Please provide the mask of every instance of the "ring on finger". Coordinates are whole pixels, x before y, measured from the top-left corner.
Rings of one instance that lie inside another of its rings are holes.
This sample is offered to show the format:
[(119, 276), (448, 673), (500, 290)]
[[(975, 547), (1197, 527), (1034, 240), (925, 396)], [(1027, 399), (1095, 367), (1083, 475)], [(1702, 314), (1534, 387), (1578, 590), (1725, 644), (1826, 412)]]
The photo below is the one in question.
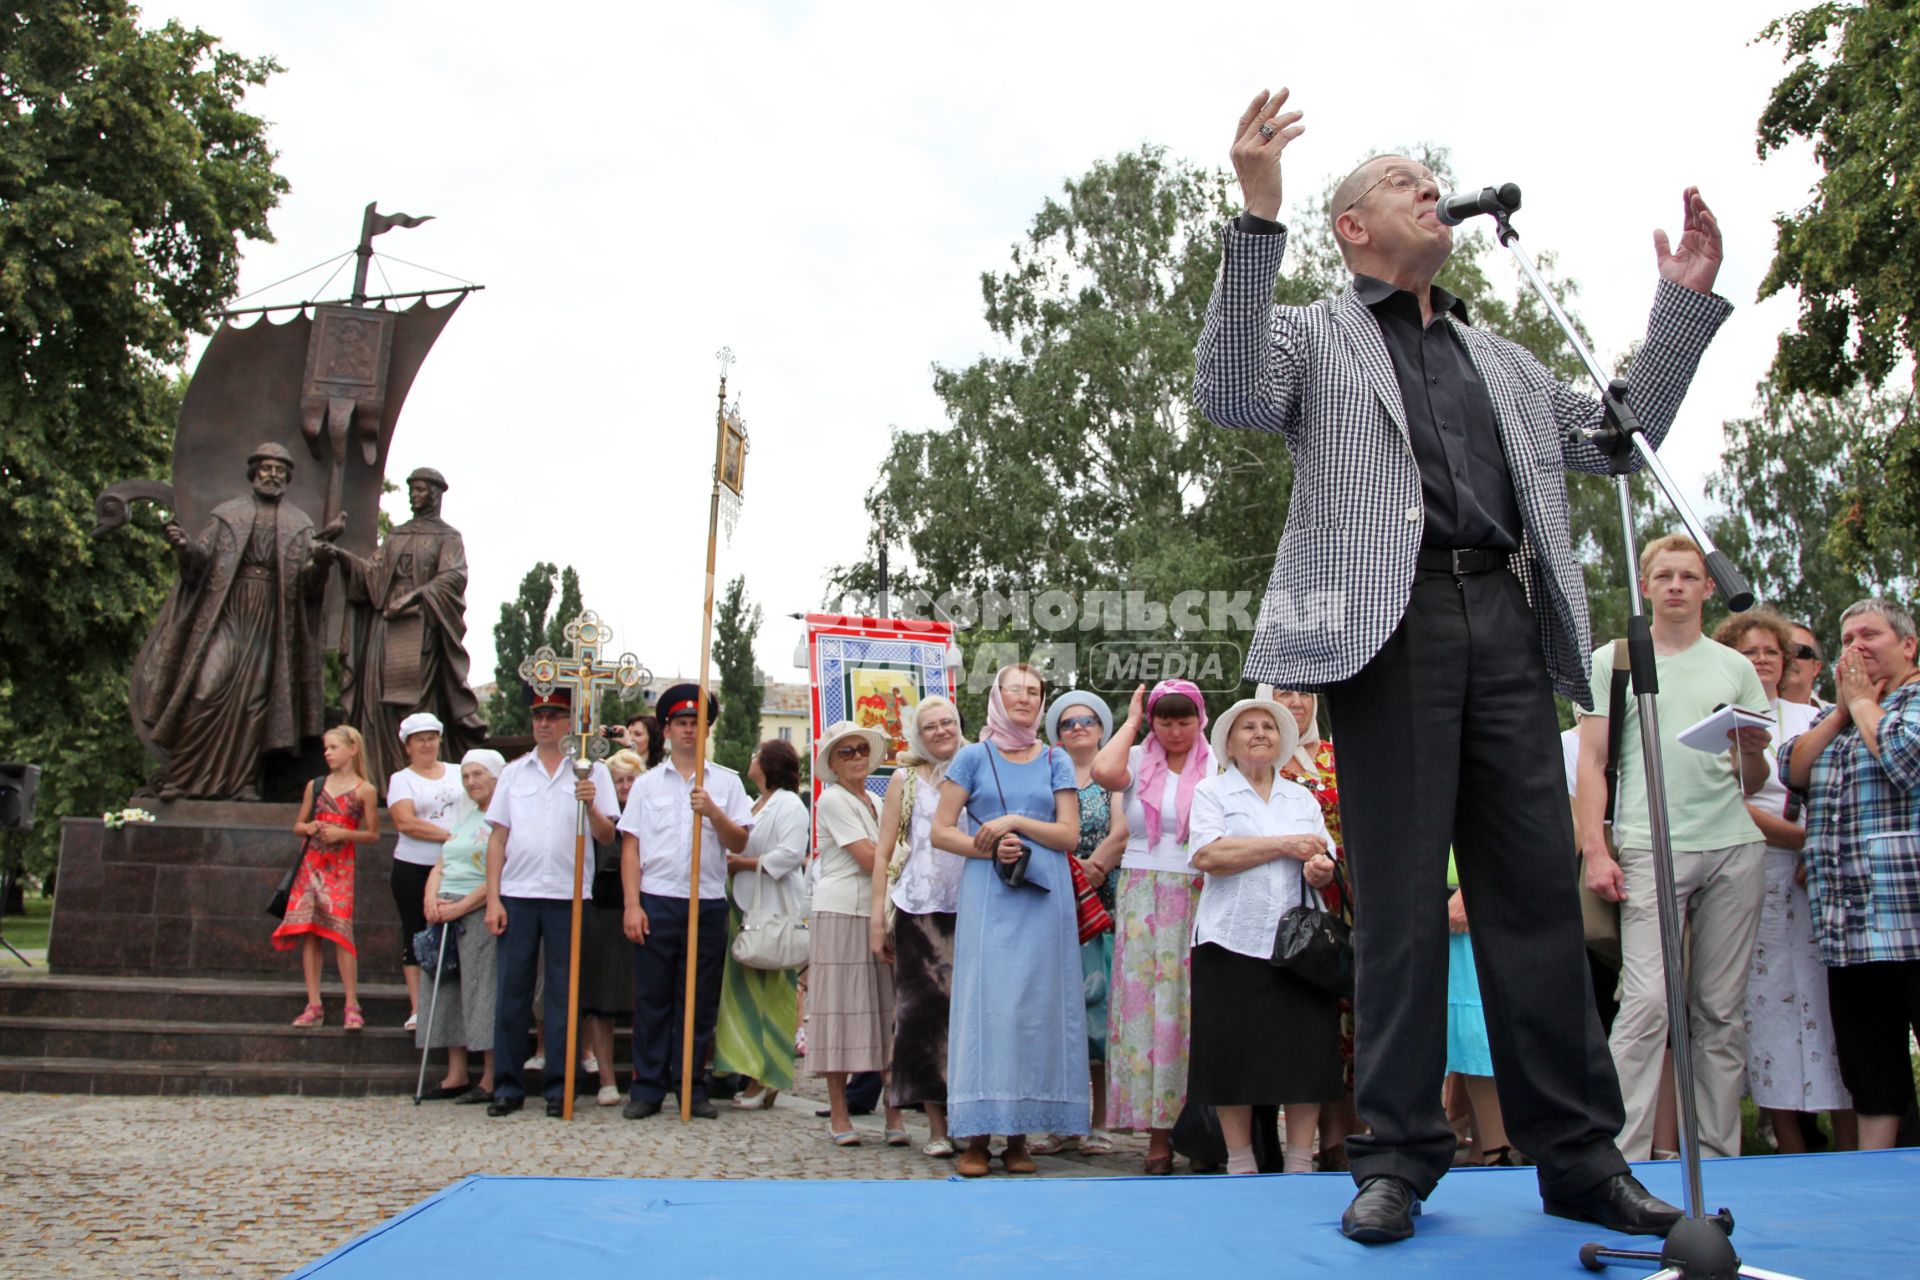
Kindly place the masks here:
[(1275, 136), (1277, 131), (1271, 122), (1264, 122), (1258, 126), (1257, 132), (1263, 137), (1270, 140)]

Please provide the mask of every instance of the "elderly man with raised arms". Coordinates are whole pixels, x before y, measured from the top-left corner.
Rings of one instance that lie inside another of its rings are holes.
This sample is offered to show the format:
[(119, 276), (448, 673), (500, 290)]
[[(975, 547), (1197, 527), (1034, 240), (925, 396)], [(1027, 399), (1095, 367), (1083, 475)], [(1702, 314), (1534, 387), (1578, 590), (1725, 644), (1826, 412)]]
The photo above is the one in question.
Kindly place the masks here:
[[(1434, 283), (1453, 247), (1433, 174), (1407, 156), (1374, 156), (1339, 183), (1329, 214), (1353, 282), (1335, 298), (1300, 307), (1276, 306), (1272, 295), (1285, 248), (1280, 155), (1304, 127), (1283, 91), (1258, 95), (1241, 118), (1231, 152), (1247, 211), (1222, 231), (1224, 261), (1197, 352), (1196, 405), (1215, 424), (1280, 432), (1295, 466), (1289, 512), (1244, 677), (1324, 693), (1340, 745), (1343, 833), (1356, 881), (1357, 1106), (1371, 1133), (1348, 1140), (1357, 1192), (1341, 1228), (1366, 1244), (1407, 1239), (1418, 1207), (1450, 1165), (1455, 1142), (1440, 1101), (1445, 1055), (1448, 848), (1454, 848), (1473, 923), (1496, 1075), (1513, 1142), (1536, 1161), (1545, 1210), (1623, 1231), (1663, 1234), (1680, 1215), (1635, 1181), (1613, 1140), (1622, 1123), (1621, 1093), (1593, 1004), (1584, 953), (1553, 693), (1587, 703), (1589, 639), (1583, 575), (1571, 545), (1564, 467), (1604, 473), (1607, 458), (1567, 430), (1600, 423), (1598, 400), (1558, 381), (1526, 350), (1472, 327), (1462, 302)], [(1700, 357), (1731, 306), (1710, 293), (1722, 254), (1717, 224), (1696, 189), (1687, 189), (1678, 244), (1655, 232), (1658, 281), (1646, 338), (1629, 371), (1629, 398), (1656, 445), (1670, 426)]]

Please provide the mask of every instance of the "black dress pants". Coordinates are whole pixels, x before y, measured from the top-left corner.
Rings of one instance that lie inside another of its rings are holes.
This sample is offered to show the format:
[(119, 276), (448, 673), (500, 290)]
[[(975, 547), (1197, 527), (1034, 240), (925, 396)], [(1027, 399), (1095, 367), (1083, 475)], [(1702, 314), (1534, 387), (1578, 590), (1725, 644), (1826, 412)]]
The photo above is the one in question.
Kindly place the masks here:
[(1400, 1176), (1424, 1197), (1451, 1166), (1456, 1140), (1441, 1103), (1446, 1054), (1448, 935), (1445, 905), (1449, 847), (1455, 852), (1476, 958), (1499, 1099), (1513, 1144), (1536, 1162), (1543, 1195), (1574, 1195), (1627, 1168), (1613, 1141), (1623, 1122), (1622, 1096), (1594, 1004), (1575, 883), (1574, 840), (1552, 693), (1535, 620), (1519, 581), (1507, 570), (1463, 576), (1417, 571), (1405, 615), (1380, 652), (1359, 673), (1326, 689), (1338, 762), (1343, 841), (1351, 861), (1356, 907), (1356, 1105), (1372, 1132), (1347, 1141), (1355, 1182), (1381, 1175)]
[(692, 1102), (707, 1102), (706, 1070), (713, 1048), (727, 950), (725, 898), (701, 900), (697, 955), (688, 955), (688, 900), (641, 893), (640, 900), (650, 922), (646, 942), (633, 947), (635, 1012), (632, 1042), (633, 1072), (629, 1094), (634, 1101), (660, 1102), (668, 1092), (679, 1093), (685, 1041), (685, 984), (688, 964), (694, 965), (695, 983), (693, 1078), (689, 1085)]

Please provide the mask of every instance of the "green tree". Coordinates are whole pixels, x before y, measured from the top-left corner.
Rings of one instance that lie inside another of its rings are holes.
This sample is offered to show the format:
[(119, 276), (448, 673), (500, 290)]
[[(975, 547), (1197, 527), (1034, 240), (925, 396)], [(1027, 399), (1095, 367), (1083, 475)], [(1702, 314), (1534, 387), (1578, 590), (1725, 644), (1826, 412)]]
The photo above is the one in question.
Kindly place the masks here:
[(1708, 492), (1730, 509), (1711, 523), (1714, 539), (1747, 572), (1757, 596), (1821, 634), (1828, 652), (1837, 652), (1836, 623), (1844, 607), (1871, 594), (1911, 595), (1920, 572), (1920, 543), (1911, 529), (1869, 542), (1859, 537), (1861, 514), (1857, 493), (1873, 486), (1884, 440), (1913, 414), (1912, 395), (1872, 396), (1857, 388), (1836, 399), (1787, 394), (1762, 384), (1757, 415), (1725, 423), (1726, 444), (1720, 470), (1708, 479)]
[(721, 712), (714, 730), (713, 757), (717, 762), (744, 774), (759, 743), (764, 683), (754, 664), (753, 647), (763, 619), (761, 606), (748, 603), (743, 577), (735, 577), (728, 585), (715, 617), (712, 657), (719, 670)]
[[(1763, 159), (1798, 139), (1810, 141), (1823, 174), (1807, 207), (1778, 217), (1776, 255), (1760, 290), (1763, 297), (1791, 287), (1800, 295), (1798, 328), (1782, 336), (1770, 376), (1783, 393), (1839, 397), (1859, 384), (1876, 391), (1915, 352), (1920, 330), (1920, 153), (1920, 97), (1916, 97), (1916, 8), (1912, 0), (1863, 0), (1854, 4), (1822, 3), (1774, 21), (1760, 35), (1781, 45), (1788, 72), (1774, 88), (1759, 122), (1757, 151)], [(1875, 547), (1896, 550), (1920, 520), (1920, 425), (1909, 412), (1875, 439), (1868, 465), (1853, 478), (1841, 509), (1849, 522), (1832, 548), (1852, 571), (1870, 578)]]
[(264, 121), (242, 110), (244, 95), (279, 67), (222, 49), (213, 35), (175, 23), (142, 29), (133, 6), (111, 0), (29, 0), (0, 12), (0, 484), (7, 536), (0, 540), (0, 757), (34, 761), (45, 768), (28, 865), (45, 873), (55, 858), (60, 818), (119, 807), (147, 769), (127, 714), (128, 673), (173, 571), (150, 512), (105, 544), (91, 541), (89, 514), (95, 495), (117, 479), (166, 476), (187, 336), (208, 330), (235, 288), (242, 239), (271, 240), (266, 217), (288, 186), (275, 172)]
[[(495, 688), (488, 701), (487, 714), (491, 735), (498, 737), (530, 733), (530, 718), (523, 694), (525, 687), (518, 672), (522, 662), (543, 645), (563, 655), (571, 650), (564, 634), (565, 625), (582, 611), (581, 590), (577, 572), (571, 565), (562, 570), (551, 563), (541, 562), (532, 567), (521, 581), (515, 600), (503, 603), (494, 630), (496, 655)], [(560, 594), (555, 602), (556, 583)]]
[[(970, 678), (961, 707), (973, 725), (984, 716), (984, 677), (1001, 661), (1053, 640), (1074, 643), (1081, 670), (1055, 675), (1088, 684), (1092, 645), (1132, 648), (1163, 640), (1247, 642), (1285, 517), (1292, 473), (1284, 442), (1275, 435), (1214, 429), (1191, 410), (1193, 355), (1220, 260), (1219, 228), (1236, 212), (1230, 180), (1147, 147), (1096, 164), (1043, 205), (1004, 270), (982, 275), (986, 319), (1000, 349), (961, 369), (936, 367), (933, 381), (948, 421), (935, 429), (897, 430), (867, 500), (873, 528), (903, 540), (910, 555), (893, 583), (904, 613), (925, 614), (914, 602), (932, 596), (964, 626)], [(1441, 283), (1467, 300), (1477, 322), (1527, 345), (1564, 376), (1580, 375), (1549, 315), (1530, 295), (1504, 298), (1488, 278), (1489, 238), (1464, 235)], [(1337, 292), (1348, 280), (1327, 220), (1332, 184), (1292, 215), (1286, 267), (1275, 288), (1278, 301), (1301, 304)], [(1023, 590), (1032, 604), (1048, 591), (1069, 592), (1081, 611), (1071, 630), (1061, 634), (1013, 617), (967, 614), (960, 602), (994, 593), (1011, 602)], [(1096, 592), (1138, 592), (1142, 604), (1166, 604), (1197, 591), (1197, 612), (1136, 610)], [(838, 569), (836, 588), (870, 594), (875, 582), (871, 562)], [(1422, 146), (1409, 151), (1445, 176), (1446, 153)], [(1580, 549), (1605, 571), (1608, 545), (1595, 538)]]

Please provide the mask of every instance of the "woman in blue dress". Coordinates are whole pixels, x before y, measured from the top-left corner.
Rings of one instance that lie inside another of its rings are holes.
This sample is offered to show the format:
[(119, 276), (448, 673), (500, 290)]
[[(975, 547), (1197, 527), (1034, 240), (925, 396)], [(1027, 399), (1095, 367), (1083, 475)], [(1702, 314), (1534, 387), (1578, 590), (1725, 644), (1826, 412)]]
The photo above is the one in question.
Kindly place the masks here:
[[(948, 769), (931, 835), (934, 846), (967, 857), (958, 904), (949, 1038), (948, 1119), (951, 1135), (969, 1140), (955, 1167), (963, 1177), (987, 1174), (991, 1135), (1007, 1134), (1002, 1160), (1008, 1173), (1035, 1173), (1025, 1134), (1086, 1135), (1090, 1123), (1089, 1062), (1074, 892), (1067, 860), (1079, 839), (1078, 795), (1074, 767), (1066, 753), (1039, 743), (1036, 732), (1044, 703), (1044, 686), (1036, 670), (1021, 662), (1001, 669), (989, 694), (987, 725), (980, 742), (961, 749)], [(1014, 865), (1030, 849), (1025, 884), (1009, 887), (996, 863)], [(980, 825), (971, 836), (957, 825), (963, 808)]]

